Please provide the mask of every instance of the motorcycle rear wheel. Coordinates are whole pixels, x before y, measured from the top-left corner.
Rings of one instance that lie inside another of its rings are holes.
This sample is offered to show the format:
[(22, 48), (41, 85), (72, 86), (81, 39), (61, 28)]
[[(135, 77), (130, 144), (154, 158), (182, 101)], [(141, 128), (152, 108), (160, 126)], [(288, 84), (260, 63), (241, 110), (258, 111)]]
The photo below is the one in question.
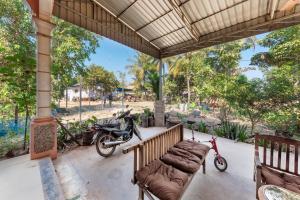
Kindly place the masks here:
[(108, 157), (112, 155), (114, 152), (116, 148), (116, 146), (106, 147), (104, 147), (103, 142), (108, 141), (112, 141), (116, 139), (112, 136), (108, 134), (103, 134), (105, 135), (99, 135), (96, 140), (96, 149), (98, 154), (104, 157)]

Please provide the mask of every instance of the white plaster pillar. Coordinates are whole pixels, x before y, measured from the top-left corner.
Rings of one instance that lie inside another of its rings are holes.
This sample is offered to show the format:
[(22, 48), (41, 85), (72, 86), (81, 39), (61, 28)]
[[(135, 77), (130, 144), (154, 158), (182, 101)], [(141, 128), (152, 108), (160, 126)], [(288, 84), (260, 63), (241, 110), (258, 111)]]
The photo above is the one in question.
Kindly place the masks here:
[(37, 105), (36, 118), (46, 118), (51, 117), (51, 106), (50, 108), (51, 100), (51, 55), (50, 57), (51, 51), (51, 32), (54, 27), (52, 23), (42, 20), (38, 18), (34, 18), (36, 26), (37, 32), (37, 68), (36, 72), (37, 80)]
[(52, 13), (54, 2), (53, 0), (27, 0), (32, 10), (33, 20), (36, 27), (37, 51), (36, 50), (37, 56), (36, 57), (37, 61), (36, 76), (37, 80), (36, 109), (36, 118), (31, 122), (30, 133), (30, 153), (31, 159), (36, 159), (49, 156), (54, 160), (57, 156), (57, 124), (55, 119), (51, 115), (51, 43), (51, 33), (55, 25), (51, 23)]

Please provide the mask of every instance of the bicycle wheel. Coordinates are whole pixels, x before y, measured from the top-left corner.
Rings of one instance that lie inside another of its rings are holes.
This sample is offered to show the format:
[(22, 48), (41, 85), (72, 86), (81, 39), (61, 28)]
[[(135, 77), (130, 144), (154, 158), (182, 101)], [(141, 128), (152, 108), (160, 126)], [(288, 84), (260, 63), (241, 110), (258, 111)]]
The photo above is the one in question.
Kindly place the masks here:
[(227, 162), (225, 158), (220, 156), (221, 157), (217, 157), (217, 155), (214, 160), (214, 164), (217, 169), (221, 172), (222, 172), (226, 171), (227, 167)]

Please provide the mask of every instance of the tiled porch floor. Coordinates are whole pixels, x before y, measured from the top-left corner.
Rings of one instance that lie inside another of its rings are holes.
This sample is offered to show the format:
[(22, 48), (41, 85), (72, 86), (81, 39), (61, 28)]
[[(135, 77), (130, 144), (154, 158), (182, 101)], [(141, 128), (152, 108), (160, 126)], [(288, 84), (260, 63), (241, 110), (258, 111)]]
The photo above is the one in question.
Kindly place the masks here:
[[(131, 184), (133, 165), (133, 154), (122, 154), (122, 148), (131, 144), (127, 143), (118, 147), (111, 158), (104, 158), (98, 155), (94, 146), (88, 147), (81, 147), (67, 153), (60, 155), (54, 164), (64, 192), (66, 199), (108, 200), (132, 200), (137, 199), (137, 186)], [(253, 175), (253, 145), (242, 143), (236, 143), (230, 140), (218, 138), (218, 143), (221, 154), (226, 158), (229, 166), (226, 172), (222, 173), (217, 171), (213, 164), (213, 152), (211, 151), (207, 158), (207, 170), (205, 175), (200, 169), (185, 193), (182, 199), (191, 200), (255, 200), (255, 184), (252, 179)], [(144, 138), (149, 137), (160, 132), (164, 128), (149, 128), (145, 129), (141, 128), (140, 130)], [(211, 136), (196, 132), (196, 138), (202, 140), (208, 140)], [(191, 138), (191, 134), (189, 130), (185, 130), (185, 138)], [(131, 143), (137, 142), (136, 137)]]

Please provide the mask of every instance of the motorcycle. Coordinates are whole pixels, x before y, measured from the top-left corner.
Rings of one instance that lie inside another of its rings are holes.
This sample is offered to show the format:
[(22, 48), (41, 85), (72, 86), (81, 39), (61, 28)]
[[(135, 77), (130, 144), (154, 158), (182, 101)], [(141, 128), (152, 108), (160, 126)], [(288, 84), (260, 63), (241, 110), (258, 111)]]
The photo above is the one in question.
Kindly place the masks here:
[(120, 115), (117, 119), (117, 120), (121, 119), (125, 119), (126, 127), (123, 131), (118, 128), (121, 125), (117, 123), (115, 124), (111, 124), (97, 125), (96, 128), (96, 133), (94, 136), (94, 141), (96, 145), (96, 149), (99, 155), (104, 156), (102, 157), (107, 157), (111, 156), (114, 152), (117, 146), (127, 142), (133, 138), (133, 135), (136, 135), (142, 142), (142, 138), (139, 131), (136, 126), (134, 122), (135, 117), (132, 115), (130, 115), (131, 110), (128, 110)]

